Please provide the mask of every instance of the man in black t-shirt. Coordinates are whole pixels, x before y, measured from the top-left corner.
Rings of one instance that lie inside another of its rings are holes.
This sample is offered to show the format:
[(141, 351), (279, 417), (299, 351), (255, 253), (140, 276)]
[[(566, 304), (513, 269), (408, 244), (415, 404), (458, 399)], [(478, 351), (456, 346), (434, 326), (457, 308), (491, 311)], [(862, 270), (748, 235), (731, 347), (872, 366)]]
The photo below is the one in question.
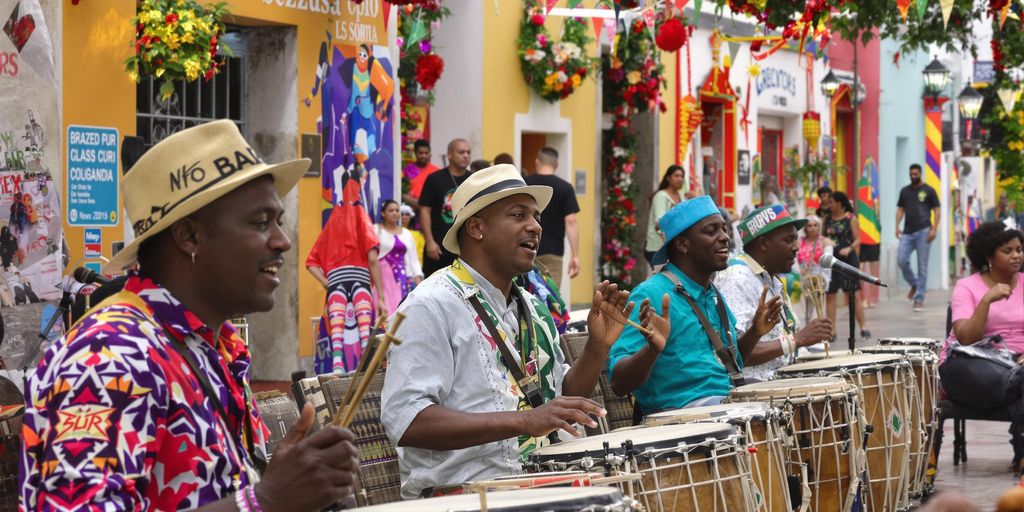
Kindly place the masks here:
[(570, 252), (569, 279), (575, 278), (579, 273), (580, 268), (578, 256), (579, 238), (576, 214), (580, 211), (572, 184), (555, 175), (558, 164), (558, 152), (550, 147), (544, 147), (539, 151), (535, 161), (536, 173), (524, 178), (528, 185), (544, 185), (553, 188), (552, 200), (542, 213), (540, 223), (543, 230), (536, 260), (541, 264), (542, 268), (555, 282), (564, 300), (569, 295), (561, 290), (567, 290), (562, 280), (562, 267), (565, 250), (564, 239), (568, 236)]
[(451, 205), (451, 198), (456, 188), (470, 176), (471, 149), (467, 140), (454, 138), (447, 146), (448, 167), (432, 173), (425, 180), (419, 202), (420, 206), (419, 216), (425, 241), (423, 268), (424, 275), (429, 276), (435, 271), (448, 266), (455, 261), (456, 256), (443, 248), (441, 242), (454, 221)]
[[(895, 235), (899, 239), (898, 262), (904, 278), (911, 288), (906, 298), (914, 300), (913, 311), (922, 312), (927, 282), (927, 269), (930, 244), (936, 236), (940, 215), (940, 202), (935, 190), (922, 182), (922, 167), (918, 164), (912, 164), (909, 172), (911, 183), (900, 191), (897, 207)], [(910, 266), (910, 257), (912, 252), (916, 252), (918, 267), (916, 277)], [(905, 217), (905, 224), (902, 233), (899, 226)]]

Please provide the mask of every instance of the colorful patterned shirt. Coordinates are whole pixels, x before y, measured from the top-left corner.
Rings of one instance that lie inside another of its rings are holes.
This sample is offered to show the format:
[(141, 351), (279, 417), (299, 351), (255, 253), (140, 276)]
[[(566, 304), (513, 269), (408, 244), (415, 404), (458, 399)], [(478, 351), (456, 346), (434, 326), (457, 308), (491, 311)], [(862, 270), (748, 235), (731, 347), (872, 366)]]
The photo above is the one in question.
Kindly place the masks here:
[[(23, 510), (189, 510), (221, 499), (252, 483), (244, 415), (249, 415), (256, 456), (265, 456), (265, 443), (269, 435), (254, 405), (248, 385), (250, 353), (229, 322), (214, 333), (153, 279), (132, 275), (121, 292), (95, 308), (48, 350), (27, 383), (21, 462), (21, 504)], [(225, 425), (173, 343), (183, 343), (215, 392), (228, 417)]]

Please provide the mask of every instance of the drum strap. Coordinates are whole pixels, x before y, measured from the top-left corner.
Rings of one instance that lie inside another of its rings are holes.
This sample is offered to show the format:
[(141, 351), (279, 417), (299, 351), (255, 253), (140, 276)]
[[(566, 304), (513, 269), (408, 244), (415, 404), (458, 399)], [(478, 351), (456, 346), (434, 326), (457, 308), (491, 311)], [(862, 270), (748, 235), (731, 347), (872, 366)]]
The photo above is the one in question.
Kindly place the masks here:
[(677, 276), (667, 269), (662, 269), (661, 274), (668, 278), (675, 286), (675, 291), (684, 297), (697, 317), (708, 337), (715, 352), (727, 370), (731, 383), (733, 387), (743, 386), (745, 382), (737, 362), (736, 343), (732, 342), (727, 314), (725, 308), (724, 301), (713, 284), (710, 285), (716, 296), (717, 313), (726, 338), (729, 342), (728, 346), (723, 341), (717, 330), (716, 331)]
[[(503, 363), (517, 382), (531, 408), (538, 408), (544, 404), (541, 388), (539, 381), (539, 375), (527, 376), (524, 370), (517, 362), (504, 339), (498, 331), (496, 326), (484, 309), (478, 297), (474, 294), (468, 298), (470, 303), (483, 324), (484, 324), (499, 350)], [(525, 317), (527, 322), (531, 321), (529, 317)], [(520, 304), (524, 300), (519, 297)], [(521, 315), (528, 312), (520, 311)]]

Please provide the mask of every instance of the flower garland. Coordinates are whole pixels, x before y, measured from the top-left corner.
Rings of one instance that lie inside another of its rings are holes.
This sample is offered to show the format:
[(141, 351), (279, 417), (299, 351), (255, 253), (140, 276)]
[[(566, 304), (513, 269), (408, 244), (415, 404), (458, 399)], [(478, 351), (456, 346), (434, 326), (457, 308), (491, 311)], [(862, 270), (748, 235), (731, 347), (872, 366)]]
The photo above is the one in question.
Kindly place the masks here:
[[(988, 127), (987, 134), (983, 135), (982, 145), (996, 162), (996, 167), (1001, 185), (1013, 204), (1024, 205), (1024, 102), (1017, 101), (1011, 111), (1007, 112), (997, 95), (1000, 89), (1020, 90), (1021, 84), (1013, 78), (1019, 76), (1024, 63), (1024, 22), (1011, 19), (1005, 20), (1001, 28), (998, 14), (992, 19), (994, 64), (996, 75), (995, 83), (983, 90), (985, 102), (982, 112), (982, 126)], [(997, 13), (1004, 4), (996, 0), (991, 2), (991, 9)]]
[(194, 0), (142, 0), (138, 8), (138, 15), (131, 20), (136, 29), (135, 54), (125, 60), (125, 70), (132, 81), (138, 83), (141, 73), (164, 79), (159, 89), (162, 97), (167, 100), (174, 92), (174, 82), (178, 80), (194, 81), (200, 77), (209, 80), (223, 64), (216, 59), (218, 47), (228, 56), (233, 56), (229, 47), (218, 40), (226, 30), (221, 18), (228, 13), (226, 1), (203, 6)]
[(566, 98), (578, 89), (591, 70), (596, 64), (596, 60), (586, 55), (586, 46), (592, 41), (588, 35), (585, 21), (579, 18), (568, 18), (564, 21), (562, 40), (553, 43), (545, 26), (546, 17), (544, 3), (538, 0), (526, 0), (524, 12), (517, 41), (517, 53), (520, 59), (524, 79), (531, 88), (547, 101), (554, 102)]
[[(450, 11), (435, 0), (417, 0), (405, 4), (399, 11), (399, 35), (397, 41), (400, 50), (399, 83), (401, 90), (400, 128), (403, 166), (415, 160), (413, 149), (415, 138), (408, 135), (421, 126), (422, 120), (415, 106), (419, 97), (421, 102), (432, 105), (434, 101), (433, 89), (444, 71), (444, 60), (436, 53), (432, 43), (432, 31), (439, 27), (442, 20), (450, 15)], [(403, 193), (407, 193), (410, 185), (409, 180), (403, 178), (402, 183)]]
[(603, 148), (604, 154), (603, 178), (606, 188), (602, 211), (602, 244), (601, 278), (628, 289), (641, 280), (641, 276), (636, 275), (640, 270), (634, 248), (636, 185), (632, 176), (636, 163), (636, 139), (631, 126), (633, 114), (667, 110), (659, 95), (666, 82), (651, 33), (642, 19), (636, 19), (629, 26), (626, 33), (614, 37), (621, 39), (615, 46), (615, 53), (603, 59), (605, 110), (613, 115), (612, 128), (604, 134)]

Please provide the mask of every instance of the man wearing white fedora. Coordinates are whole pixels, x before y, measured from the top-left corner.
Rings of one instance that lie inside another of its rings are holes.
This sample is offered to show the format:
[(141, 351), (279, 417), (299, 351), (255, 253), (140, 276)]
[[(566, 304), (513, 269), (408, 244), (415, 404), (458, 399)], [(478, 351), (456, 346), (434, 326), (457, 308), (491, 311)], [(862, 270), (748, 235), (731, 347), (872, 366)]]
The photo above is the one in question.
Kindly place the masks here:
[(504, 163), (472, 174), (454, 193), (452, 202), (455, 219), (442, 244), (460, 258), (422, 282), (398, 308), (407, 316), (397, 334), (404, 342), (392, 348), (382, 396), (382, 421), (392, 442), (399, 447), (403, 498), (412, 499), (437, 487), (522, 472), (521, 462), (535, 447), (547, 443), (547, 435), (561, 430), (576, 435), (573, 424), (595, 427), (594, 416), (606, 414), (600, 405), (584, 397), (591, 394), (610, 350), (632, 308), (627, 293), (606, 282), (599, 284), (588, 319), (590, 338), (582, 355), (570, 369), (558, 345), (557, 331), (546, 305), (512, 282), (518, 275), (532, 270), (541, 238), (540, 213), (553, 195), (549, 186), (527, 186), (516, 167)]
[(122, 181), (121, 189), (137, 238), (113, 258), (105, 271), (114, 274), (136, 264), (122, 291), (98, 304), (49, 349), (27, 383), (20, 473), (21, 507), (26, 510), (93, 510), (316, 511), (350, 494), (357, 454), (349, 431), (330, 428), (306, 438), (314, 413), (309, 405), (289, 434), (277, 446), (269, 467), (265, 447), (268, 434), (249, 388), (250, 351), (227, 319), (273, 308), (282, 256), (292, 244), (278, 225), (284, 212), (280, 198), (292, 189), (310, 164), (304, 159), (273, 165), (261, 161), (231, 121), (216, 121), (175, 133), (146, 152)]

